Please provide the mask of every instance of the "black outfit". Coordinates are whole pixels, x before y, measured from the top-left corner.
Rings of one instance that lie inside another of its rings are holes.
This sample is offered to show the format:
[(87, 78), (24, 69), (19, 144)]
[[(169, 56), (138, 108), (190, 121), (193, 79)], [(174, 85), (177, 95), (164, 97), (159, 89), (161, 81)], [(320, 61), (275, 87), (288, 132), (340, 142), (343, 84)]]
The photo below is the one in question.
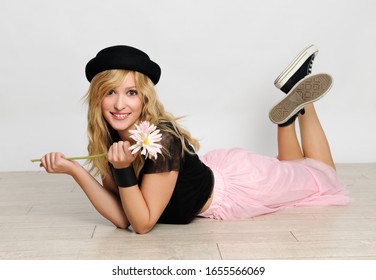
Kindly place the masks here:
[(214, 182), (214, 177), (211, 169), (202, 162), (189, 144), (186, 146), (190, 147), (192, 154), (184, 151), (182, 155), (182, 147), (180, 139), (174, 135), (165, 131), (161, 131), (162, 135), (161, 145), (168, 151), (169, 155), (159, 155), (157, 160), (146, 159), (145, 164), (140, 174), (139, 185), (141, 185), (143, 175), (147, 174), (158, 173), (173, 171), (178, 171), (179, 173), (175, 187), (171, 198), (164, 211), (158, 221), (158, 223), (175, 224), (188, 224), (198, 214), (212, 193)]

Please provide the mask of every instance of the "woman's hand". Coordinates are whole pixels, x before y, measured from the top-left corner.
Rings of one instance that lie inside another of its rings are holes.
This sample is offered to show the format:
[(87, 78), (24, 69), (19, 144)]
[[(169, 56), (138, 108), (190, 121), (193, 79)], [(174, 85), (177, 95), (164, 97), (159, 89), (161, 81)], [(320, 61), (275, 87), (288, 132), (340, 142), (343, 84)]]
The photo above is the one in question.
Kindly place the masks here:
[(75, 167), (80, 166), (79, 163), (78, 163), (74, 161), (66, 160), (64, 155), (61, 153), (54, 152), (52, 153), (46, 154), (41, 160), (41, 162), (40, 166), (44, 168), (49, 173), (62, 173), (70, 175), (73, 175), (73, 171)]
[(132, 155), (131, 151), (129, 149), (131, 145), (128, 141), (118, 141), (120, 142), (113, 143), (113, 144), (109, 149), (107, 156), (108, 161), (112, 164), (114, 168), (118, 169), (125, 168), (129, 167), (135, 159), (136, 155)]

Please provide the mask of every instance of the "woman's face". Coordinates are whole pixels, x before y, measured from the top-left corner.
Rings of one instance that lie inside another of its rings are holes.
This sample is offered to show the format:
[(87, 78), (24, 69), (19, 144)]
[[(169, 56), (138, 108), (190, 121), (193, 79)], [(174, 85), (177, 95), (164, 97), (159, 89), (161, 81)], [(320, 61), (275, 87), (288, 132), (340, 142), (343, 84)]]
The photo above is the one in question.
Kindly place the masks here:
[(136, 88), (135, 80), (133, 72), (129, 72), (120, 85), (109, 92), (104, 98), (101, 104), (102, 114), (111, 127), (118, 132), (122, 140), (128, 140), (129, 133), (128, 132), (129, 129), (134, 129), (135, 124), (138, 122), (142, 111), (142, 107), (143, 103), (141, 94), (139, 94)]

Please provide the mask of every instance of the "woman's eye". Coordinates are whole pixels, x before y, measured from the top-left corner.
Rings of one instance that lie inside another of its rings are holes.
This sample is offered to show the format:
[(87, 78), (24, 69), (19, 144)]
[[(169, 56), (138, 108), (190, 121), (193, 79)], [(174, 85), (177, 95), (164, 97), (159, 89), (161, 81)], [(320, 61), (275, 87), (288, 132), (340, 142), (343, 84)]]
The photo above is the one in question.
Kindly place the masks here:
[(109, 91), (107, 95), (112, 95), (116, 93), (114, 90), (110, 90), (112, 91)]
[(133, 96), (137, 95), (139, 93), (135, 90), (129, 90), (128, 93), (128, 95)]

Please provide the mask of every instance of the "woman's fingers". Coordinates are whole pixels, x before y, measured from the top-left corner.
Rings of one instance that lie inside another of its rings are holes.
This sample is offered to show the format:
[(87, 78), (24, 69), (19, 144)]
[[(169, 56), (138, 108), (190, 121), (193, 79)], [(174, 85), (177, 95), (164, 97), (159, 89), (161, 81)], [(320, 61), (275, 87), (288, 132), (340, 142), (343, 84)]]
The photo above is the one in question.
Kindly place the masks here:
[(116, 168), (125, 168), (129, 166), (130, 166), (134, 159), (134, 157), (129, 150), (130, 144), (128, 141), (118, 141), (120, 142), (113, 143), (108, 152), (108, 161)]
[(41, 160), (41, 162), (40, 166), (44, 168), (49, 173), (68, 173), (71, 162), (65, 160), (65, 156), (61, 153), (59, 153), (53, 152), (55, 153), (50, 153), (45, 155)]

